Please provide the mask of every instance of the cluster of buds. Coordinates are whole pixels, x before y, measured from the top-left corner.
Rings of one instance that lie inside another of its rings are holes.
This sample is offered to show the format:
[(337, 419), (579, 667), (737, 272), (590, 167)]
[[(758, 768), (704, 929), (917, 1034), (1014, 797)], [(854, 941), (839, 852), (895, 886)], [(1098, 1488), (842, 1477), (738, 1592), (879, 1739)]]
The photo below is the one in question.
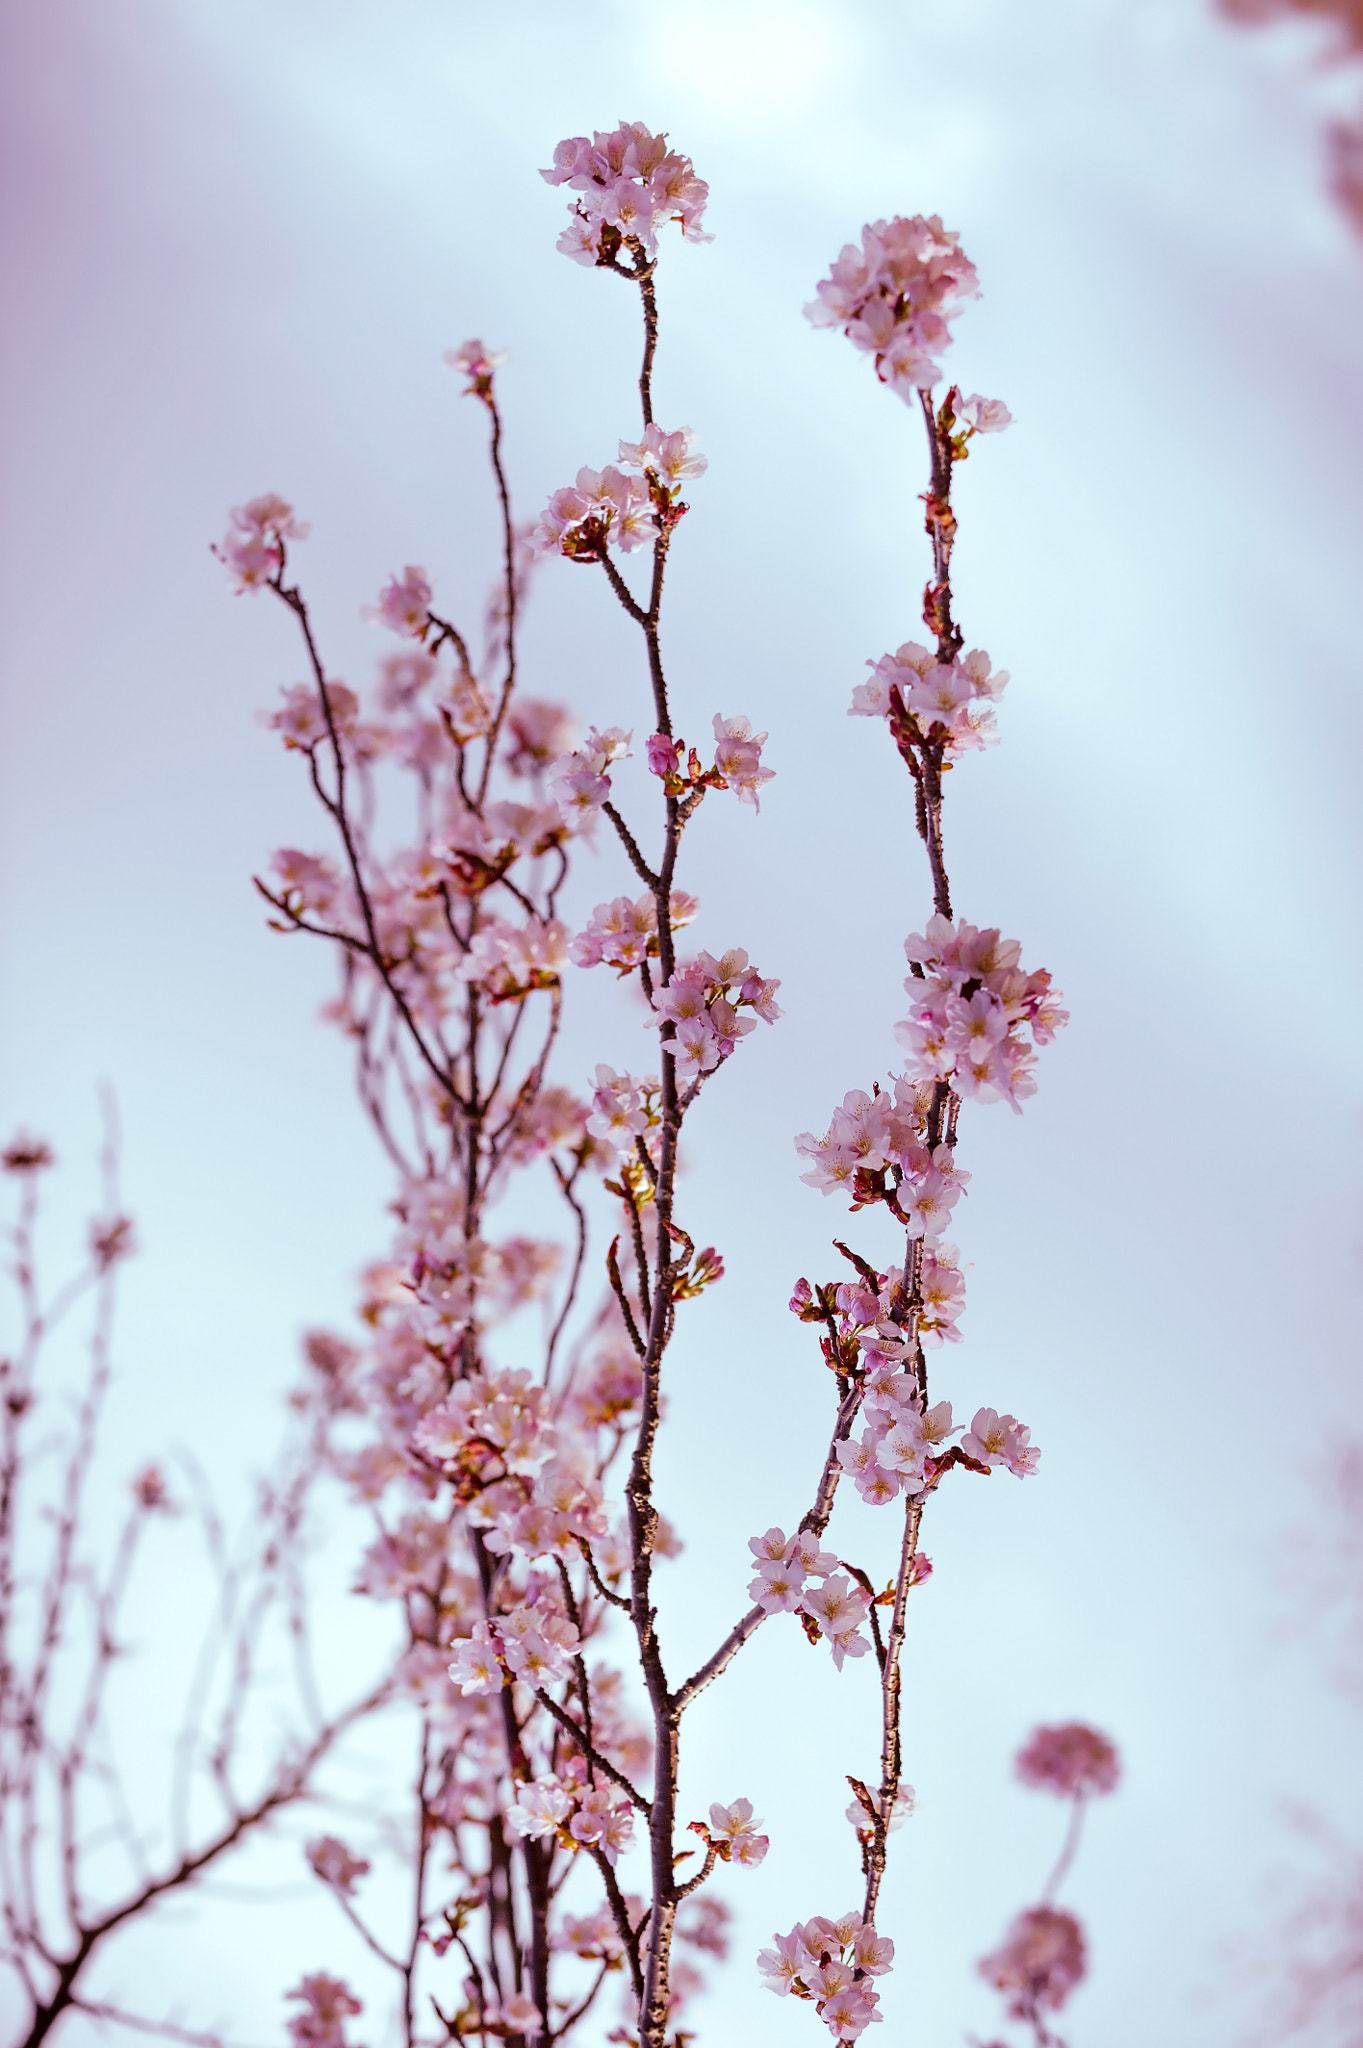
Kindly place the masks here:
[(771, 1991), (814, 2001), (818, 2012), (835, 2040), (855, 2041), (870, 2022), (880, 2020), (878, 1993), (871, 1980), (887, 1973), (893, 1965), (894, 1943), (854, 1911), (835, 1921), (820, 1916), (795, 1926), (787, 1935), (774, 1935), (775, 1948), (760, 1952), (757, 1964)]
[(907, 722), (913, 725), (913, 737), (921, 744), (941, 751), (948, 759), (997, 742), (995, 707), (1010, 679), (1007, 670), (993, 671), (987, 653), (977, 649), (945, 663), (918, 643), (908, 642), (868, 666), (873, 670), (870, 681), (854, 686), (849, 716), (885, 716), (898, 740)]
[(939, 380), (942, 371), (933, 357), (951, 342), (949, 324), (967, 300), (979, 296), (976, 268), (960, 249), (958, 234), (945, 230), (939, 216), (916, 216), (866, 224), (861, 246), (845, 245), (826, 278), (816, 286), (817, 296), (805, 313), (816, 326), (841, 328), (855, 346), (874, 358), (877, 375), (908, 403)]
[(580, 468), (574, 484), (554, 492), (529, 537), (535, 555), (561, 554), (579, 562), (600, 562), (612, 546), (625, 554), (670, 532), (689, 509), (680, 496), (683, 480), (705, 473), (707, 459), (692, 452), (693, 432), (685, 428), (667, 434), (651, 424), (639, 443), (619, 442), (618, 457), (623, 469), (610, 464), (602, 471)]
[[(1046, 969), (1025, 975), (1019, 968), (1020, 944), (1002, 940), (998, 929), (982, 929), (934, 915), (924, 935), (912, 934), (905, 942), (905, 953), (914, 970), (903, 984), (912, 1001), (908, 1017), (896, 1025), (896, 1035), (910, 1054), (911, 1068), (917, 1078), (949, 1081), (958, 1094), (987, 1102), (1005, 1099), (1019, 1112), (1022, 1099), (1035, 1092), (1035, 1047), (1047, 1044), (1068, 1020)], [(1032, 1046), (1020, 1035), (1030, 1029)]]
[(669, 982), (654, 994), (653, 1007), (658, 1017), (674, 1024), (672, 1044), (678, 1078), (693, 1079), (712, 1071), (735, 1051), (738, 1039), (753, 1029), (757, 1018), (772, 1024), (783, 1014), (774, 999), (780, 980), (764, 980), (750, 965), (746, 950), (733, 947), (719, 959), (705, 951), (676, 969)]
[(556, 146), (553, 165), (540, 174), (551, 185), (568, 185), (574, 194), (570, 221), (557, 243), (559, 251), (586, 265), (615, 264), (623, 246), (631, 246), (650, 259), (656, 254), (656, 232), (668, 219), (678, 222), (687, 241), (711, 240), (701, 225), (708, 196), (708, 185), (696, 176), (690, 157), (668, 150), (666, 134), (653, 135), (642, 123), (623, 123), (614, 131), (567, 138)]

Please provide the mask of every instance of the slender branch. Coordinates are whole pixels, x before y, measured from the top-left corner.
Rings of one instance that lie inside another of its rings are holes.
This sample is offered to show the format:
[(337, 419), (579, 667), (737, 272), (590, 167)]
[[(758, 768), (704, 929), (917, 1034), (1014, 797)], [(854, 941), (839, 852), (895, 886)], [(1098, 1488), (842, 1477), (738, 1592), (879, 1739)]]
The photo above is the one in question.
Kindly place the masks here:
[(536, 1699), (571, 1735), (592, 1767), (599, 1770), (623, 1791), (638, 1811), (647, 1816), (651, 1813), (651, 1804), (621, 1771), (606, 1758), (590, 1741), (582, 1725), (577, 1722), (542, 1688), (534, 1687), (533, 1692)]
[[(851, 1387), (841, 1402), (813, 1506), (799, 1524), (799, 1529), (821, 1536), (828, 1523), (842, 1470), (837, 1457), (838, 1446), (846, 1440), (863, 1399), (863, 1391), (859, 1384)], [(764, 1608), (755, 1605), (735, 1626), (713, 1654), (678, 1690), (672, 1699), (676, 1710), (680, 1714), (717, 1678), (768, 1617)]]

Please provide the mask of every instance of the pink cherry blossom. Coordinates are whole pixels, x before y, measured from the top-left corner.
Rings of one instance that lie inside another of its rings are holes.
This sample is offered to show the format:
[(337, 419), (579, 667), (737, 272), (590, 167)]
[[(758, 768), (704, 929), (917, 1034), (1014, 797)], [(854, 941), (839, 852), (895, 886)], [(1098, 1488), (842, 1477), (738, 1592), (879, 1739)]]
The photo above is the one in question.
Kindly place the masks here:
[(967, 397), (956, 396), (953, 405), (956, 420), (967, 427), (972, 433), (991, 433), (1003, 431), (1013, 422), (1013, 416), (1003, 401), (973, 394)]
[(881, 220), (865, 227), (861, 246), (846, 245), (805, 313), (816, 326), (841, 327), (853, 344), (874, 357), (877, 374), (907, 402), (915, 401), (919, 388), (930, 388), (943, 374), (934, 358), (950, 341), (949, 325), (969, 298), (979, 296), (975, 268), (959, 249), (959, 236), (945, 230), (938, 216)]
[(619, 442), (619, 460), (626, 467), (654, 473), (671, 484), (703, 474), (708, 467), (707, 458), (693, 450), (695, 436), (689, 427), (666, 434), (654, 424), (648, 424), (639, 443)]
[(549, 1776), (521, 1786), (516, 1800), (507, 1811), (507, 1823), (517, 1835), (526, 1838), (538, 1839), (555, 1834), (572, 1811), (572, 1799), (555, 1777)]
[(1002, 1465), (1020, 1478), (1036, 1471), (1040, 1449), (1029, 1444), (1030, 1431), (1010, 1415), (999, 1416), (993, 1409), (983, 1408), (976, 1412), (969, 1432), (962, 1438), (962, 1448), (967, 1455), (993, 1467)]
[(285, 1995), (290, 1999), (302, 1999), (306, 2010), (288, 2018), (288, 2031), (295, 2048), (346, 2048), (344, 2028), (346, 2018), (362, 2011), (361, 2002), (355, 1998), (344, 1981), (319, 1972), (303, 1978), (298, 1986)]
[(1116, 1748), (1109, 1738), (1086, 1724), (1074, 1722), (1053, 1726), (1038, 1726), (1016, 1757), (1016, 1770), (1021, 1782), (1032, 1787), (1052, 1791), (1066, 1798), (1112, 1793), (1120, 1777), (1120, 1762)]
[(616, 760), (628, 757), (632, 734), (613, 726), (600, 733), (593, 726), (581, 747), (556, 761), (549, 774), (549, 787), (564, 823), (579, 831), (590, 827), (595, 821), (595, 814), (610, 795), (612, 784), (607, 770)]
[(283, 542), (287, 539), (305, 539), (310, 529), (297, 521), (291, 505), (271, 492), (257, 497), (230, 512), (230, 529), (222, 542), (213, 551), (232, 574), (237, 592), (258, 589), (272, 582), (284, 564)]
[(768, 734), (753, 734), (750, 720), (743, 716), (724, 717), (717, 713), (712, 721), (716, 742), (715, 767), (724, 778), (727, 787), (737, 790), (740, 802), (751, 803), (754, 809), (760, 809), (759, 790), (774, 777), (775, 771), (761, 767), (760, 754)]
[(501, 1690), (505, 1681), (502, 1665), (485, 1624), (479, 1623), (473, 1637), (453, 1644), (453, 1654), (448, 1675), (464, 1696), (492, 1694)]
[(758, 1833), (761, 1823), (753, 1819), (753, 1807), (749, 1800), (740, 1798), (727, 1807), (717, 1803), (711, 1804), (708, 1812), (711, 1837), (728, 1846), (730, 1860), (747, 1867), (756, 1867), (766, 1856), (770, 1838)]
[(381, 593), (377, 607), (364, 607), (363, 617), (382, 624), (398, 634), (418, 640), (423, 638), (428, 626), (432, 589), (424, 569), (408, 564), (401, 578), (392, 577)]
[(541, 2014), (530, 1997), (522, 1992), (512, 1992), (505, 1996), (500, 2002), (500, 2015), (503, 2025), (508, 2033), (534, 2036), (543, 2031), (543, 2022)]
[(648, 256), (655, 254), (657, 230), (669, 219), (680, 223), (685, 240), (702, 241), (712, 239), (701, 227), (709, 188), (696, 176), (690, 159), (668, 149), (665, 134), (654, 135), (640, 123), (622, 123), (616, 130), (568, 138), (556, 145), (553, 165), (540, 173), (549, 184), (568, 185), (573, 195), (569, 227), (559, 239), (559, 250), (589, 266), (614, 260), (620, 237), (631, 236)]
[(1017, 2019), (1032, 2019), (1039, 2010), (1059, 2011), (1087, 1971), (1083, 1930), (1074, 1915), (1045, 1905), (1022, 1912), (1013, 1922), (1002, 1945), (979, 1963), (980, 1975), (1009, 1996), (1008, 2013)]
[(348, 1896), (353, 1893), (355, 1880), (369, 1871), (370, 1865), (367, 1861), (354, 1857), (343, 1842), (332, 1836), (324, 1836), (308, 1843), (305, 1852), (308, 1861), (316, 1876)]
[(488, 351), (480, 338), (465, 341), (459, 348), (445, 351), (443, 361), (460, 371), (469, 380), (468, 388), (471, 393), (482, 396), (490, 390), (494, 371), (507, 360), (505, 351)]

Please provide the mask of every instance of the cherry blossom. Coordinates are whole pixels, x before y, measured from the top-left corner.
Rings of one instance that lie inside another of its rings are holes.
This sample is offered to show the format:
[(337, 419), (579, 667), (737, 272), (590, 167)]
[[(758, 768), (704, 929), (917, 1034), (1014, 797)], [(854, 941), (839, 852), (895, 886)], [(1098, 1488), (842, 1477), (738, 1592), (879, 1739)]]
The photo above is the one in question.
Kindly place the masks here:
[(758, 1018), (771, 1024), (783, 1014), (773, 999), (780, 980), (765, 980), (751, 968), (746, 951), (734, 947), (718, 958), (705, 951), (677, 967), (667, 983), (652, 995), (655, 1015), (674, 1026), (673, 1046), (678, 1078), (693, 1079), (710, 1072), (735, 1051), (738, 1039), (753, 1029)]
[(401, 578), (393, 577), (382, 590), (377, 607), (365, 607), (362, 614), (365, 618), (382, 624), (398, 634), (417, 640), (423, 639), (429, 624), (432, 589), (424, 569), (408, 564)]
[(934, 357), (951, 341), (949, 325), (968, 299), (979, 296), (975, 267), (959, 249), (959, 235), (945, 230), (939, 216), (881, 219), (864, 227), (861, 246), (846, 244), (826, 279), (817, 284), (817, 299), (806, 308), (807, 317), (817, 326), (840, 327), (859, 349), (873, 356), (878, 376), (909, 403), (942, 376)]
[(574, 723), (566, 707), (553, 702), (524, 699), (514, 703), (508, 715), (507, 728), (510, 745), (506, 763), (510, 773), (521, 776), (538, 774), (571, 750)]
[(511, 1992), (500, 2001), (500, 2019), (507, 2033), (534, 2036), (543, 2031), (543, 2021), (539, 2011), (530, 1997), (522, 1992)]
[(232, 574), (237, 594), (271, 584), (283, 568), (285, 539), (305, 539), (310, 528), (298, 522), (291, 506), (275, 494), (264, 494), (231, 511), (229, 532), (213, 551)]
[(565, 824), (579, 831), (589, 827), (594, 821), (596, 813), (609, 797), (612, 785), (607, 769), (617, 760), (628, 757), (632, 733), (613, 726), (600, 733), (593, 726), (582, 746), (557, 761), (549, 773), (549, 787)]
[(1032, 2021), (1041, 2010), (1059, 2011), (1087, 1971), (1083, 1931), (1074, 1915), (1049, 1906), (1036, 1906), (1018, 1915), (1000, 1947), (980, 1962), (979, 1971), (986, 1980), (1009, 1995), (1009, 2016)]
[(756, 809), (760, 808), (758, 791), (774, 777), (775, 771), (761, 766), (761, 748), (768, 737), (767, 733), (753, 734), (750, 720), (743, 716), (725, 718), (717, 713), (712, 723), (716, 742), (715, 767), (723, 777), (726, 786), (737, 791), (740, 802), (750, 803)]
[(484, 397), (490, 392), (495, 370), (507, 360), (505, 351), (488, 351), (481, 339), (470, 339), (457, 348), (445, 351), (443, 359), (447, 364), (461, 372), (468, 380), (468, 394)]
[[(648, 958), (658, 957), (657, 908), (654, 897), (647, 893), (633, 900), (621, 895), (608, 904), (598, 904), (587, 927), (573, 939), (570, 950), (573, 961), (583, 968), (605, 963), (627, 973)], [(685, 892), (675, 889), (670, 896), (670, 922), (673, 932), (684, 927), (699, 913), (699, 900)]]
[(892, 1967), (895, 1945), (854, 1911), (836, 1922), (819, 1916), (795, 1927), (786, 1935), (774, 1935), (775, 1948), (760, 1952), (757, 1965), (769, 1988), (783, 1996), (791, 1994), (814, 2000), (818, 2013), (836, 2040), (856, 2040), (868, 2024), (880, 2021), (879, 1994), (870, 1979), (886, 1974)]
[(668, 150), (665, 134), (654, 135), (641, 123), (623, 123), (614, 131), (567, 138), (555, 147), (553, 166), (540, 172), (546, 183), (569, 186), (572, 193), (570, 225), (559, 238), (558, 249), (581, 264), (613, 263), (622, 243), (634, 243), (648, 256), (655, 254), (657, 230), (670, 219), (680, 223), (685, 240), (699, 241), (712, 239), (701, 227), (709, 187), (695, 175), (690, 158)]
[(848, 715), (887, 718), (909, 715), (926, 743), (942, 747), (949, 758), (955, 758), (998, 741), (994, 709), (1010, 679), (1007, 671), (995, 671), (986, 652), (977, 649), (944, 663), (917, 642), (908, 642), (868, 666), (872, 672), (870, 681), (854, 686)]
[(709, 1809), (709, 1830), (711, 1842), (719, 1845), (721, 1857), (747, 1867), (754, 1867), (762, 1861), (769, 1847), (769, 1838), (756, 1832), (762, 1823), (754, 1820), (752, 1803), (743, 1797), (726, 1806), (713, 1802)]
[(321, 1972), (305, 1977), (286, 1997), (305, 2001), (305, 2010), (288, 2018), (288, 2031), (295, 2048), (346, 2048), (344, 2029), (346, 2018), (359, 2013), (363, 2007), (343, 1981)]
[(618, 453), (619, 461), (626, 467), (645, 473), (651, 472), (671, 485), (704, 474), (708, 466), (707, 458), (694, 450), (695, 435), (689, 427), (666, 433), (651, 422), (638, 443), (620, 441)]
[(976, 1412), (969, 1431), (962, 1440), (962, 1450), (969, 1456), (992, 1467), (1002, 1465), (1020, 1479), (1036, 1470), (1040, 1455), (1040, 1449), (1029, 1444), (1030, 1431), (1010, 1415), (999, 1416), (992, 1408), (982, 1408)]
[(933, 916), (924, 934), (912, 934), (905, 942), (905, 954), (918, 971), (903, 983), (911, 1002), (908, 1016), (894, 1028), (910, 1056), (910, 1071), (916, 1079), (950, 1079), (960, 1093), (986, 1102), (1003, 1099), (1019, 1112), (1022, 1099), (1034, 1092), (1035, 1048), (1049, 1042), (1068, 1019), (1045, 969), (1024, 975), (1019, 966), (1020, 948), (1015, 941), (1002, 941), (999, 933)]
[(1066, 1798), (1112, 1793), (1120, 1777), (1120, 1764), (1117, 1749), (1109, 1738), (1086, 1724), (1076, 1722), (1037, 1728), (1017, 1755), (1016, 1768), (1019, 1779), (1028, 1786), (1048, 1790)]
[[(913, 1786), (901, 1784), (891, 1805), (886, 1828), (886, 1834), (896, 1832), (916, 1811), (916, 1795)], [(894, 1944), (875, 1934), (874, 1929), (868, 1929), (859, 1940), (858, 1960), (874, 1974), (876, 1965), (885, 1951), (892, 1957)], [(846, 1817), (859, 1832), (871, 1828), (871, 1815), (857, 1797), (846, 1808)], [(879, 1801), (872, 1799), (876, 1814), (881, 1810)], [(889, 1967), (887, 1959), (882, 1967)]]
[(952, 405), (956, 420), (967, 427), (973, 435), (1001, 432), (1013, 423), (1013, 416), (1003, 401), (983, 397), (978, 394), (962, 397), (958, 394), (952, 397)]
[(464, 1696), (499, 1692), (504, 1685), (505, 1676), (496, 1645), (492, 1640), (487, 1624), (478, 1623), (474, 1636), (453, 1645), (453, 1656), (448, 1668), (450, 1678)]
[(309, 1864), (317, 1876), (347, 1896), (353, 1893), (355, 1880), (369, 1871), (370, 1866), (367, 1861), (353, 1857), (345, 1844), (335, 1837), (324, 1836), (308, 1843), (305, 1851)]
[(560, 553), (571, 559), (587, 562), (599, 561), (611, 547), (626, 553), (651, 542), (661, 531), (658, 508), (648, 482), (609, 464), (603, 471), (579, 468), (574, 484), (555, 491), (532, 531), (530, 545), (536, 557)]

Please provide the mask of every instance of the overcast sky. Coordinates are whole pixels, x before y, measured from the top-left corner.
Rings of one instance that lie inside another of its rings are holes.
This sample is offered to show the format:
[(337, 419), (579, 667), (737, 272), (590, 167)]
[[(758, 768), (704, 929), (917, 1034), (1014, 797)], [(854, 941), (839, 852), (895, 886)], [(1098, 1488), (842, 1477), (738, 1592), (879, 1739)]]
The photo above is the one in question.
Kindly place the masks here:
[[(302, 566), (335, 671), (363, 686), (381, 649), (358, 609), (409, 560), (468, 616), (495, 559), (479, 429), (440, 353), (473, 333), (511, 353), (503, 381), (513, 484), (524, 514), (631, 428), (637, 334), (624, 292), (554, 253), (564, 201), (535, 176), (561, 135), (637, 118), (666, 129), (711, 183), (713, 246), (666, 251), (659, 417), (694, 427), (711, 462), (675, 551), (668, 644), (683, 731), (738, 710), (772, 733), (761, 820), (711, 805), (689, 851), (706, 946), (741, 944), (784, 985), (785, 1021), (746, 1044), (690, 1140), (691, 1214), (729, 1263), (680, 1348), (662, 1500), (687, 1537), (668, 1640), (701, 1653), (741, 1608), (746, 1536), (805, 1506), (826, 1394), (785, 1301), (795, 1275), (825, 1271), (846, 1212), (801, 1187), (790, 1138), (894, 1064), (902, 939), (929, 907), (902, 776), (880, 732), (843, 714), (863, 662), (918, 631), (923, 457), (915, 422), (841, 339), (811, 331), (799, 311), (840, 244), (881, 213), (939, 211), (978, 265), (986, 296), (960, 320), (951, 374), (1010, 403), (1018, 421), (962, 474), (958, 593), (967, 636), (1013, 672), (999, 750), (952, 775), (947, 834), (959, 906), (1055, 972), (1074, 1014), (1025, 1115), (968, 1110), (962, 1152), (975, 1177), (957, 1235), (973, 1267), (966, 1334), (941, 1391), (1020, 1413), (1044, 1449), (1040, 1479), (943, 1492), (908, 1657), (906, 1768), (922, 1799), (886, 1897), (900, 1951), (887, 2032), (927, 2047), (993, 2024), (972, 1967), (1049, 1866), (1059, 1816), (1009, 1783), (1009, 1755), (1036, 1719), (1090, 1717), (1123, 1746), (1127, 1782), (1093, 1827), (1069, 1894), (1091, 1923), (1095, 1975), (1072, 2009), (1078, 2047), (1233, 2043), (1247, 2003), (1232, 1984), (1236, 1940), (1272, 1947), (1285, 1804), (1312, 1801), (1358, 1823), (1357, 1736), (1290, 1609), (1289, 1532), (1311, 1516), (1310, 1460), (1359, 1420), (1356, 1370), (1362, 1228), (1358, 954), (1363, 256), (1325, 194), (1312, 43), (1230, 30), (1197, 0), (587, 0), (580, 6), (415, 0), (7, 0), (0, 79), (5, 109), (1, 1111), (53, 1136), (77, 1185), (95, 1146), (97, 1081), (117, 1089), (143, 1254), (129, 1276), (115, 1458), (176, 1437), (209, 1448), (230, 1496), (270, 1426), (304, 1326), (347, 1317), (357, 1270), (384, 1250), (387, 1174), (352, 1102), (344, 1053), (317, 1022), (327, 963), (267, 932), (249, 881), (277, 844), (321, 845), (297, 772), (254, 718), (301, 669), (278, 608), (232, 596), (208, 550), (231, 503), (276, 488), (313, 523)], [(838, 1784), (871, 1757), (871, 1687), (770, 1628), (696, 1719), (696, 1797), (752, 1795), (775, 1843), (761, 1873), (729, 1879), (741, 1934), (706, 2040), (813, 2041), (812, 2016), (757, 1990), (749, 1956), (777, 1925), (845, 1905), (856, 1888)], [(352, 1968), (341, 1925), (310, 1918), (306, 1942), (244, 1908), (110, 1970), (128, 1994), (232, 2019), (237, 2040), (277, 2039), (280, 1991), (305, 1968)], [(596, 722), (646, 723), (634, 651), (598, 580), (554, 563), (538, 579), (527, 646), (530, 684)], [(589, 986), (562, 1077), (640, 1058), (637, 1017)], [(607, 849), (579, 888), (585, 906), (628, 885)], [(359, 2035), (380, 2048), (379, 2001)]]

